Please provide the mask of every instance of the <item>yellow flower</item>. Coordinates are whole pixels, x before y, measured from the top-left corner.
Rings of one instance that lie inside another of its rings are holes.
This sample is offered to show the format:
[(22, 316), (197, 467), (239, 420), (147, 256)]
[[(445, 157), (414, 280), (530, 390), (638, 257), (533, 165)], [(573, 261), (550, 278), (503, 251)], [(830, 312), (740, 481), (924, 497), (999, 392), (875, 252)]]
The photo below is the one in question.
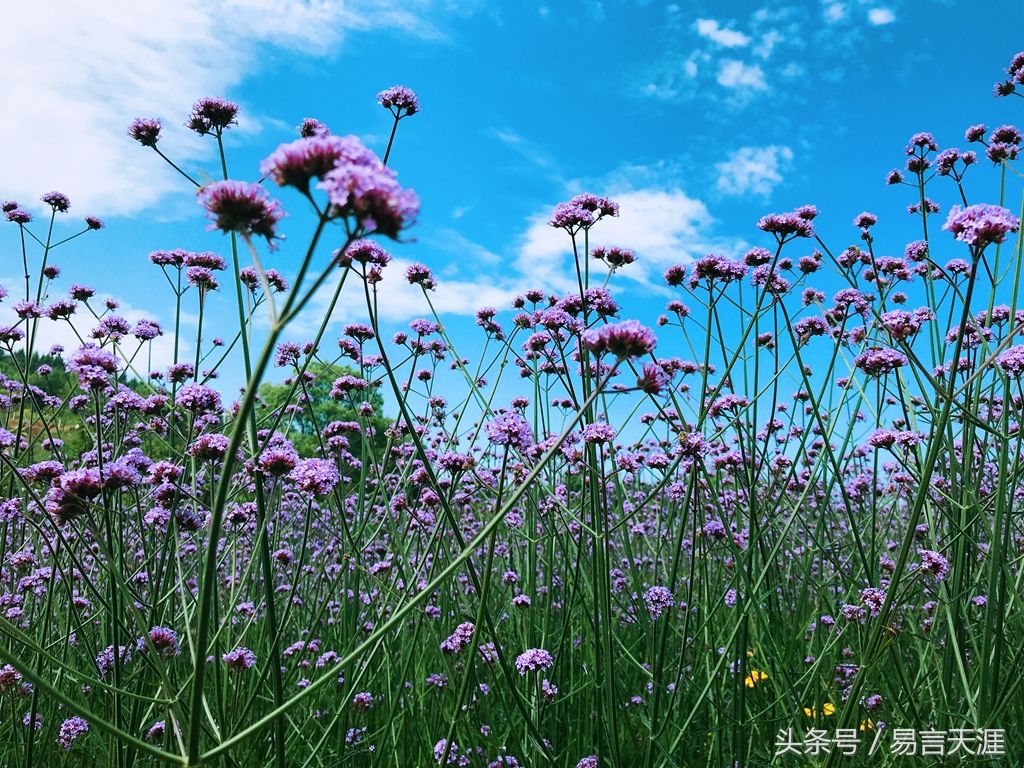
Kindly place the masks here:
[(756, 669), (752, 669), (750, 673), (745, 678), (745, 685), (749, 688), (754, 688), (758, 683), (762, 682), (768, 678), (768, 674), (764, 671)]
[(861, 722), (859, 727), (860, 731), (870, 730), (874, 730), (874, 723), (870, 719), (866, 719)]
[[(822, 707), (822, 715), (827, 717), (835, 714), (836, 708), (831, 702), (826, 702)], [(817, 717), (817, 709), (813, 707), (805, 707), (804, 712), (807, 717), (813, 718)]]

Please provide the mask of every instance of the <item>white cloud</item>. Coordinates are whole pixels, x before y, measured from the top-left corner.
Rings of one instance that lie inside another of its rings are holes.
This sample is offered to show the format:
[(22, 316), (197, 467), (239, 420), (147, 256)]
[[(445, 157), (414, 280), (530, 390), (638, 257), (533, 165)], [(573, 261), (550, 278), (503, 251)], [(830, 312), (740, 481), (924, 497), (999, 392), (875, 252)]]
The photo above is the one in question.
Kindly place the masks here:
[(714, 42), (723, 47), (730, 48), (746, 46), (751, 41), (748, 36), (740, 32), (722, 27), (716, 19), (697, 19), (695, 27), (699, 35)]
[[(621, 276), (646, 284), (659, 269), (673, 263), (683, 263), (694, 259), (719, 246), (707, 235), (714, 221), (704, 203), (677, 188), (649, 187), (622, 191), (611, 189), (606, 194), (620, 204), (620, 216), (603, 219), (591, 230), (590, 245), (616, 245), (631, 248), (637, 252), (637, 262), (621, 271)], [(529, 285), (564, 290), (571, 289), (576, 282), (570, 239), (564, 231), (551, 228), (547, 222), (551, 211), (542, 211), (533, 217), (522, 239), (516, 266)]]
[(793, 153), (789, 147), (773, 145), (762, 147), (742, 147), (737, 150), (725, 161), (716, 165), (718, 175), (716, 185), (719, 191), (728, 195), (735, 195), (753, 194), (767, 197), (775, 186), (782, 182), (782, 173), (792, 161)]
[[(84, 307), (80, 306), (68, 321), (55, 321), (45, 318), (40, 319), (36, 333), (35, 348), (37, 352), (45, 353), (54, 345), (62, 345), (65, 357), (82, 346), (83, 341), (90, 342), (89, 333), (99, 323)], [(173, 362), (174, 349), (173, 328), (161, 323), (164, 334), (149, 342), (138, 352), (138, 342), (133, 336), (128, 336), (118, 348), (123, 359), (133, 358), (131, 372), (144, 379), (150, 370), (164, 369)], [(119, 307), (112, 313), (127, 320), (133, 324), (141, 319), (160, 320), (153, 313), (138, 308), (107, 293), (97, 293), (89, 305), (102, 311), (104, 301), (109, 298), (117, 299)], [(11, 305), (6, 302), (0, 306), (0, 326), (16, 325), (20, 321)], [(193, 348), (185, 335), (179, 343), (179, 358), (187, 361)], [(9, 278), (3, 280), (2, 284), (10, 286), (18, 285), (20, 280)]]
[[(434, 38), (439, 33), (415, 12), (426, 7), (428, 0), (184, 0), (169, 4), (152, 0), (105, 0), (99, 3), (57, 0), (17, 3), (5, 10), (5, 56), (18, 64), (0, 91), (0, 146), (6, 147), (1, 195), (28, 204), (49, 189), (58, 189), (70, 195), (75, 213), (128, 214), (154, 205), (170, 191), (183, 189), (180, 182), (153, 153), (134, 144), (124, 133), (134, 116), (163, 118), (166, 133), (160, 144), (189, 168), (212, 151), (213, 143), (190, 134), (182, 125), (193, 102), (202, 96), (227, 96), (258, 63), (260, 50), (268, 46), (287, 47), (312, 55), (326, 55), (334, 51), (346, 32), (374, 27), (396, 27)], [(244, 105), (242, 129), (256, 130), (260, 122)]]
[(846, 8), (844, 4), (837, 2), (831, 2), (826, 4), (823, 12), (826, 20), (831, 23), (834, 23), (842, 20), (846, 15)]
[(724, 59), (720, 62), (717, 82), (723, 86), (735, 89), (758, 90), (765, 90), (767, 86), (762, 68), (756, 64), (750, 65), (736, 59)]
[(885, 8), (871, 8), (868, 12), (868, 21), (875, 26), (879, 26), (889, 24), (895, 21), (895, 14), (891, 9)]

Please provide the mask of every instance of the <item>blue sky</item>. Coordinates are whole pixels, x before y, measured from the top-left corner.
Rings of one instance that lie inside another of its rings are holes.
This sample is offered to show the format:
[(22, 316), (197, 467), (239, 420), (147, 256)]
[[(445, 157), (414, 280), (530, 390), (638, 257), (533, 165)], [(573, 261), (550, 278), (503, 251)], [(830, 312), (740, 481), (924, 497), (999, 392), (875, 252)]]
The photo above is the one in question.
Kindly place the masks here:
[[(640, 261), (616, 282), (624, 314), (652, 324), (670, 295), (657, 287), (664, 267), (713, 251), (735, 257), (751, 244), (769, 244), (753, 225), (761, 214), (813, 202), (823, 211), (817, 226), (839, 249), (857, 240), (850, 220), (863, 209), (879, 214), (878, 243), (883, 252), (897, 254), (917, 230), (905, 212), (909, 190), (885, 187), (885, 173), (902, 164), (906, 138), (916, 131), (933, 130), (941, 146), (963, 146), (963, 129), (975, 122), (997, 125), (1021, 119), (1018, 99), (993, 99), (990, 88), (1021, 44), (1019, 4), (941, 2), (667, 3), (650, 2), (530, 3), (256, 0), (164, 4), (113, 0), (88, 8), (68, 1), (19, 5), (11, 14), (7, 86), (0, 96), (0, 144), (6, 148), (0, 196), (28, 203), (52, 188), (70, 194), (74, 222), (93, 212), (106, 218), (107, 228), (54, 255), (65, 272), (54, 293), (75, 282), (87, 282), (122, 301), (129, 316), (151, 316), (171, 326), (170, 299), (146, 254), (157, 248), (226, 251), (226, 239), (207, 230), (193, 195), (154, 155), (128, 140), (124, 129), (134, 116), (160, 117), (168, 128), (161, 145), (194, 174), (214, 173), (213, 141), (192, 135), (182, 125), (194, 99), (214, 94), (240, 102), (243, 117), (230, 142), (232, 176), (255, 179), (259, 161), (293, 134), (303, 116), (316, 116), (338, 133), (355, 133), (382, 153), (391, 118), (373, 99), (377, 91), (401, 82), (418, 92), (424, 111), (402, 122), (391, 161), (402, 182), (418, 191), (424, 204), (414, 242), (388, 247), (399, 260), (430, 264), (441, 280), (436, 302), (450, 318), (455, 337), (475, 346), (471, 312), (484, 303), (506, 309), (508, 298), (528, 287), (568, 288), (568, 238), (544, 225), (553, 204), (583, 190), (608, 195), (622, 204), (621, 218), (596, 227), (596, 240), (636, 248)], [(286, 245), (264, 262), (290, 274), (310, 226), (299, 198), (284, 193)], [(381, 311), (395, 329), (425, 310), (394, 269)], [(0, 231), (8, 266), (0, 275), (6, 285), (18, 274), (16, 229), (9, 224)], [(969, 179), (981, 201), (996, 190), (988, 168)], [(213, 301), (213, 322), (231, 322), (231, 295)], [(353, 293), (337, 315), (339, 322), (362, 318)], [(316, 321), (312, 317), (285, 335), (303, 341)]]

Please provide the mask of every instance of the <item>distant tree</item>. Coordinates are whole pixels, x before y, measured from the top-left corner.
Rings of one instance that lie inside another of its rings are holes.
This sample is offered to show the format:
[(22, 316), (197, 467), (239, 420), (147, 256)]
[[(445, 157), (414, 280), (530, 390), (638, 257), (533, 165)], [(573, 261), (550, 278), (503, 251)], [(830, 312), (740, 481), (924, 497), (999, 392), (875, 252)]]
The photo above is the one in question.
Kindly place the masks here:
[[(265, 426), (282, 409), (291, 406), (281, 421), (279, 430), (291, 440), (301, 455), (306, 457), (318, 455), (320, 443), (318, 435), (331, 421), (367, 421), (358, 415), (352, 400), (337, 401), (330, 396), (333, 382), (343, 374), (358, 376), (358, 371), (343, 366), (314, 362), (307, 369), (307, 381), (298, 388), (290, 403), (287, 399), (292, 388), (291, 379), (281, 384), (263, 383), (259, 389), (261, 404), (261, 426)], [(379, 452), (385, 445), (384, 431), (391, 422), (383, 416), (383, 399), (377, 388), (362, 392), (361, 401), (370, 403), (374, 414), (368, 419), (375, 432), (373, 444)], [(361, 456), (364, 434), (349, 432), (350, 452), (357, 457)]]

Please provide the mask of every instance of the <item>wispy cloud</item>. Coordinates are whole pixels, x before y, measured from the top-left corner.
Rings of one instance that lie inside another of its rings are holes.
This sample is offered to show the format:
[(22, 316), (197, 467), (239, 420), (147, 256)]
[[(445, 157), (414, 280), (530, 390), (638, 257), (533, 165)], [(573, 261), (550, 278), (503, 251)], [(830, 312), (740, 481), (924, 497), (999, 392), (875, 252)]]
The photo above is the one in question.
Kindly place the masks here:
[(750, 38), (741, 32), (722, 27), (716, 19), (702, 19), (696, 20), (695, 27), (699, 35), (723, 47), (729, 48), (742, 47), (749, 44)]
[(870, 8), (867, 15), (869, 23), (875, 26), (880, 26), (889, 24), (894, 22), (896, 18), (895, 14), (891, 9), (882, 7)]
[(725, 59), (720, 62), (717, 78), (718, 83), (727, 88), (739, 90), (764, 90), (768, 88), (764, 72), (759, 64), (748, 64), (742, 61), (734, 59)]
[(716, 165), (717, 176), (716, 187), (723, 194), (737, 196), (751, 194), (767, 197), (776, 186), (783, 181), (782, 173), (788, 168), (793, 159), (793, 151), (787, 146), (772, 145), (761, 147), (744, 146), (738, 149), (725, 161)]
[[(124, 132), (132, 119), (138, 115), (164, 118), (165, 129), (162, 145), (188, 166), (205, 156), (212, 144), (195, 140), (182, 125), (190, 105), (200, 96), (226, 96), (258, 65), (260, 53), (269, 47), (286, 48), (314, 56), (332, 55), (350, 32), (381, 27), (398, 28), (420, 36), (438, 38), (442, 33), (422, 15), (431, 5), (423, 0), (179, 0), (171, 6), (154, 0), (106, 0), (100, 4), (59, 0), (43, 3), (17, 3), (5, 10), (5, 55), (19, 64), (17, 76), (8, 77), (0, 94), (0, 111), (9, 118), (0, 122), (0, 145), (6, 147), (2, 195), (30, 201), (51, 187), (70, 195), (76, 212), (126, 215), (152, 206), (171, 190), (181, 188), (169, 172), (131, 142)], [(257, 130), (259, 122), (252, 109), (244, 109), (241, 129)]]

